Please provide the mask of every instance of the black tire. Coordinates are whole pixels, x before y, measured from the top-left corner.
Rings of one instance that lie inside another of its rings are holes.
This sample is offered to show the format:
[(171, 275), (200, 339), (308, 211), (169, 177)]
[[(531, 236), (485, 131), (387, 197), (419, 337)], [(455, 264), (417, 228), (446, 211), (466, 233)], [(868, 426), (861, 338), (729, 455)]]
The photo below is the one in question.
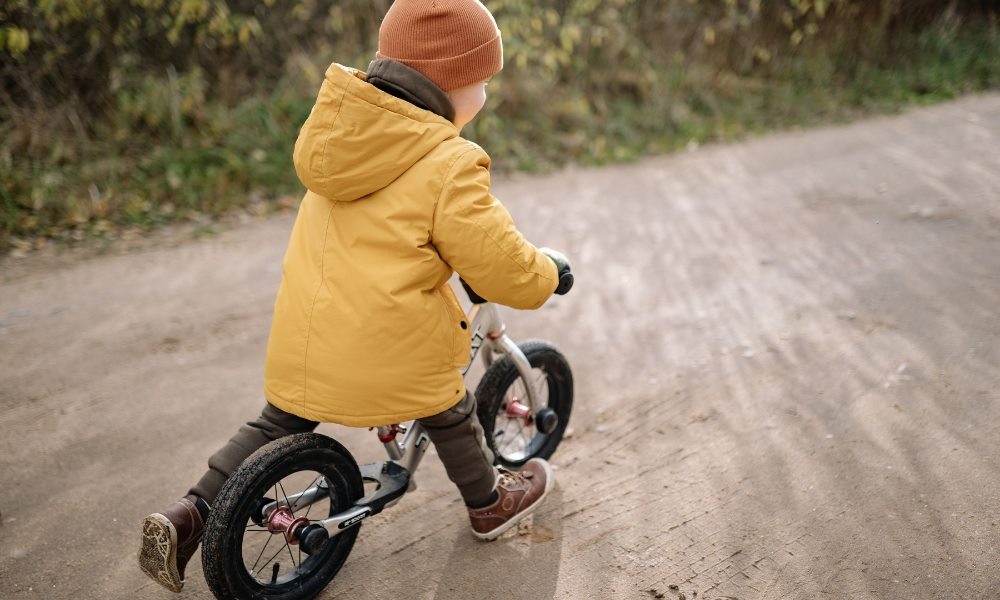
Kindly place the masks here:
[[(230, 477), (213, 504), (205, 529), (202, 551), (202, 560), (205, 578), (214, 595), (221, 600), (267, 599), (272, 600), (302, 600), (314, 597), (325, 588), (346, 561), (360, 529), (359, 524), (330, 539), (314, 554), (308, 555), (295, 546), (288, 545), (281, 534), (271, 534), (252, 520), (263, 498), (289, 496), (310, 487), (320, 475), (327, 478), (329, 493), (327, 497), (294, 516), (313, 516), (314, 521), (348, 509), (363, 495), (363, 483), (356, 461), (343, 446), (329, 437), (314, 433), (292, 435), (269, 443), (248, 457)], [(269, 580), (269, 576), (280, 572), (282, 559), (293, 564), (280, 578)], [(248, 564), (259, 546), (263, 546), (254, 566)], [(280, 553), (262, 566), (260, 561), (276, 550)], [(293, 491), (285, 482), (296, 485)]]
[[(508, 402), (517, 396), (518, 388), (526, 395), (525, 384), (512, 360), (506, 356), (491, 365), (484, 374), (476, 390), (478, 417), (483, 428), (488, 446), (494, 452), (496, 464), (515, 471), (532, 458), (549, 458), (555, 451), (561, 441), (571, 414), (573, 397), (573, 380), (571, 368), (563, 355), (553, 345), (543, 341), (529, 341), (518, 345), (538, 374), (543, 400), (559, 419), (552, 432), (544, 433), (535, 426), (533, 415), (522, 420), (508, 417), (506, 411)], [(523, 449), (520, 443), (512, 447), (508, 441), (511, 424), (518, 428), (517, 439), (523, 439)], [(527, 398), (517, 398), (527, 404)]]

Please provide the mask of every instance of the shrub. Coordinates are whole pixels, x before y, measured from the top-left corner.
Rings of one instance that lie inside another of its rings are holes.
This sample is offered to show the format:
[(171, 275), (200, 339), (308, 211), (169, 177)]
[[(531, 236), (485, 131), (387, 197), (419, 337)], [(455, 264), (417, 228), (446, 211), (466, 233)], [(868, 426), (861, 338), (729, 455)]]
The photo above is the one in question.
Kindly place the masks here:
[[(323, 70), (330, 59), (363, 67), (375, 51), (377, 26), (390, 0), (7, 0), (0, 7), (0, 246), (11, 236), (101, 234), (121, 224), (153, 225), (161, 221), (221, 213), (245, 203), (249, 191), (273, 195), (297, 189), (289, 157), (296, 130), (307, 113)], [(726, 138), (776, 125), (842, 114), (845, 108), (894, 106), (915, 98), (938, 98), (997, 85), (999, 58), (996, 9), (990, 0), (774, 0), (487, 0), (504, 33), (506, 68), (490, 87), (490, 108), (466, 132), (486, 146), (501, 167), (542, 168), (569, 160), (595, 162), (666, 150), (694, 141)]]

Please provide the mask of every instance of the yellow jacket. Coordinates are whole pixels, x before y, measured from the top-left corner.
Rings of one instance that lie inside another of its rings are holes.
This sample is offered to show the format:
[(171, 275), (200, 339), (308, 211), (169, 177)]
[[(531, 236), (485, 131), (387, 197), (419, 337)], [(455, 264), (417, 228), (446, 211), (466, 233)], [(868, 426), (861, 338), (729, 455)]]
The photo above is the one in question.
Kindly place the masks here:
[(459, 370), (469, 362), (470, 326), (448, 282), (455, 269), (483, 298), (520, 309), (539, 308), (557, 286), (556, 266), (518, 233), (507, 210), (490, 194), (489, 156), (478, 146), (461, 138), (451, 121), (385, 93), (365, 81), (365, 73), (335, 64), (327, 70), (315, 106), (301, 130), (293, 154), (297, 174), (308, 189), (301, 204), (284, 260), (283, 277), (276, 301), (265, 366), (265, 397), (276, 407), (308, 419), (360, 427), (387, 424), (433, 415), (450, 408), (464, 396), (464, 385)]

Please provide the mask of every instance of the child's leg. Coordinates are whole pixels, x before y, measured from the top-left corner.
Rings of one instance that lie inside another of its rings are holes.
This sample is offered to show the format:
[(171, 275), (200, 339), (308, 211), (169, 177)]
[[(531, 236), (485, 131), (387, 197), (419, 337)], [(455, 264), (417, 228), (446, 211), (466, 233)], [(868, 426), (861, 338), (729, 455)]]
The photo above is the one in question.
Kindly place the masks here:
[(208, 515), (209, 504), (213, 502), (229, 476), (249, 455), (272, 440), (292, 434), (314, 431), (318, 423), (285, 412), (267, 403), (259, 418), (244, 425), (231, 440), (209, 459), (209, 470), (186, 496), (157, 513), (147, 516), (143, 521), (138, 559), (141, 569), (151, 578), (172, 591), (179, 592), (183, 588), (185, 567), (198, 547), (202, 538), (204, 522)]
[(531, 459), (517, 472), (495, 469), (493, 465), (494, 455), (486, 445), (483, 431), (476, 414), (476, 404), (473, 395), (467, 392), (466, 397), (454, 407), (437, 415), (420, 420), (434, 444), (450, 478), (458, 487), (468, 508), (473, 534), (481, 540), (494, 540), (534, 511), (546, 496), (554, 483), (554, 475), (546, 460), (538, 458)]
[(433, 416), (420, 419), (436, 449), (450, 479), (455, 483), (468, 506), (480, 506), (492, 500), (498, 474), (493, 466), (494, 455), (486, 445), (483, 430), (476, 415), (476, 403), (473, 395), (467, 391), (465, 398), (452, 408)]
[(209, 469), (188, 493), (203, 499), (206, 503), (211, 504), (232, 472), (251, 454), (271, 441), (289, 435), (314, 431), (318, 423), (283, 411), (268, 403), (264, 408), (260, 417), (243, 425), (236, 434), (221, 448), (208, 459)]

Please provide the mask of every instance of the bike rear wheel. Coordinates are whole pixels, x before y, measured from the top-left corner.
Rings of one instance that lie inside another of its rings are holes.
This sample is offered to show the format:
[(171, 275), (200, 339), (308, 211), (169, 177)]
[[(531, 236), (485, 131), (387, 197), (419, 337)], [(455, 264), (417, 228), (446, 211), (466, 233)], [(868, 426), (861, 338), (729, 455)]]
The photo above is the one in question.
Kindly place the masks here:
[(555, 451), (561, 441), (571, 415), (573, 396), (573, 376), (568, 362), (554, 346), (545, 341), (529, 341), (518, 345), (532, 366), (532, 374), (543, 408), (557, 419), (554, 428), (546, 432), (536, 421), (537, 415), (531, 413), (526, 383), (510, 357), (506, 356), (491, 365), (486, 371), (476, 390), (479, 417), (488, 445), (495, 455), (497, 464), (512, 470), (520, 468), (533, 457), (548, 459)]
[(261, 507), (268, 502), (281, 501), (319, 484), (321, 492), (317, 502), (301, 507), (292, 502), (289, 510), (292, 518), (305, 518), (310, 524), (350, 508), (363, 494), (363, 482), (356, 462), (343, 445), (328, 437), (313, 432), (285, 437), (267, 444), (245, 460), (230, 477), (213, 504), (205, 529), (202, 557), (205, 578), (214, 595), (221, 600), (239, 599), (302, 600), (314, 597), (332, 580), (347, 559), (360, 529), (359, 524), (328, 540), (310, 556), (296, 544), (289, 543), (282, 533), (272, 533), (262, 520)]

